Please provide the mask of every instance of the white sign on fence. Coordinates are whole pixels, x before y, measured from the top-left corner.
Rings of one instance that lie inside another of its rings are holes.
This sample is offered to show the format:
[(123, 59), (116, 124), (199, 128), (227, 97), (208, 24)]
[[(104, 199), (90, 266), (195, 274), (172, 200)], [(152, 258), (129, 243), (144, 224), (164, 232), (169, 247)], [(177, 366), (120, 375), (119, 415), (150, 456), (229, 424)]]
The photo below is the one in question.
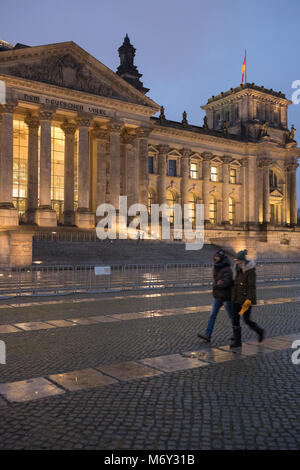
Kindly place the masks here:
[(109, 266), (95, 266), (95, 275), (110, 275), (111, 273), (111, 267)]
[(0, 364), (6, 364), (6, 346), (4, 342), (5, 341), (0, 341)]

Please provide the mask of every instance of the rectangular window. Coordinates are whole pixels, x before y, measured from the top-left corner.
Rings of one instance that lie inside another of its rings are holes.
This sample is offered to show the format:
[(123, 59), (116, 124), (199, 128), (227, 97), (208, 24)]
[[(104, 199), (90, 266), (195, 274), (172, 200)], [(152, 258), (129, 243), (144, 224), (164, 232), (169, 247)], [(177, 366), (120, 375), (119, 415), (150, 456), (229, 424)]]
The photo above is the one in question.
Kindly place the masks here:
[(190, 168), (190, 178), (192, 179), (196, 179), (198, 178), (198, 174), (197, 165), (196, 163), (191, 163)]
[(27, 191), (27, 176), (28, 154), (28, 127), (24, 122), (17, 119), (13, 121), (13, 201), (15, 206), (18, 210), (20, 215), (24, 213), (26, 209)]
[(51, 193), (52, 207), (57, 213), (58, 220), (62, 216), (64, 208), (64, 158), (65, 136), (63, 130), (58, 127), (52, 126), (51, 130)]
[(215, 166), (211, 166), (211, 181), (217, 182), (218, 180), (218, 168)]
[(148, 172), (149, 174), (153, 174), (154, 172), (154, 158), (151, 156), (149, 156), (148, 159)]
[(176, 167), (176, 160), (169, 160), (169, 176), (177, 176)]
[(232, 184), (236, 184), (236, 169), (230, 169), (230, 183)]

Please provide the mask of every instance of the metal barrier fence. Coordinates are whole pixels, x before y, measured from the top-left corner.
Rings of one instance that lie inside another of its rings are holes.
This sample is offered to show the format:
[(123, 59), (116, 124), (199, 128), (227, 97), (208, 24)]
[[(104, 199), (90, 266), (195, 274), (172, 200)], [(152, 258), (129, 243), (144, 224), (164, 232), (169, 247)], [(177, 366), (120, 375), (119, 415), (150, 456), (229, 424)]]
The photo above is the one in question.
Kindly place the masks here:
[[(0, 298), (29, 295), (56, 295), (70, 293), (79, 293), (121, 291), (140, 289), (183, 287), (210, 285), (212, 280), (212, 264), (185, 264), (122, 265), (111, 265), (111, 275), (95, 275), (95, 266), (86, 266), (82, 265), (74, 266), (33, 266), (17, 269), (10, 269), (0, 268)], [(300, 280), (300, 263), (257, 263), (257, 282), (283, 280)]]

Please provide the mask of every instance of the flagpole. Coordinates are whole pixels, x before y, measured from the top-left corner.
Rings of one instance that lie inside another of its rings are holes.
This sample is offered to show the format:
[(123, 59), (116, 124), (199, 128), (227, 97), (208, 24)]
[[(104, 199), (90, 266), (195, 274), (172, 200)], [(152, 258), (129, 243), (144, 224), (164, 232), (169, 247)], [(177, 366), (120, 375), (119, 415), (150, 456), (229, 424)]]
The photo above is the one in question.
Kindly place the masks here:
[(247, 82), (247, 67), (246, 52), (246, 48), (245, 50), (245, 85)]

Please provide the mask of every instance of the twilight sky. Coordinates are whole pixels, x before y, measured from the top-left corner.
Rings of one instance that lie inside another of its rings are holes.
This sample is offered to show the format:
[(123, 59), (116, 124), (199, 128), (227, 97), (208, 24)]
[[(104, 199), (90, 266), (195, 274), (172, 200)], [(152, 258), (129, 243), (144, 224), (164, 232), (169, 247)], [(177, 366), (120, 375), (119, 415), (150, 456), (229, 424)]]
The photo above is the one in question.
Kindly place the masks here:
[[(289, 100), (293, 92), (292, 82), (300, 79), (297, 49), (299, 38), (300, 0), (253, 0), (249, 2), (216, 0), (212, 1), (196, 0), (85, 0), (53, 0), (49, 1), (33, 0), (17, 0), (1, 4), (0, 27), (0, 38), (14, 44), (18, 42), (33, 46), (72, 40), (107, 66), (115, 71), (119, 63), (118, 48), (127, 32), (136, 50), (135, 64), (143, 75), (141, 80), (150, 91), (147, 95), (158, 103), (164, 105), (167, 119), (181, 120), (182, 112), (186, 109), (189, 122), (196, 125), (202, 125), (204, 114), (200, 107), (211, 96), (239, 85), (241, 81), (241, 69), (245, 49), (247, 49), (247, 81), (283, 92)], [(300, 104), (289, 106), (289, 128), (293, 122), (297, 131), (296, 138), (300, 142)], [(300, 173), (298, 169), (298, 200), (300, 203)]]

